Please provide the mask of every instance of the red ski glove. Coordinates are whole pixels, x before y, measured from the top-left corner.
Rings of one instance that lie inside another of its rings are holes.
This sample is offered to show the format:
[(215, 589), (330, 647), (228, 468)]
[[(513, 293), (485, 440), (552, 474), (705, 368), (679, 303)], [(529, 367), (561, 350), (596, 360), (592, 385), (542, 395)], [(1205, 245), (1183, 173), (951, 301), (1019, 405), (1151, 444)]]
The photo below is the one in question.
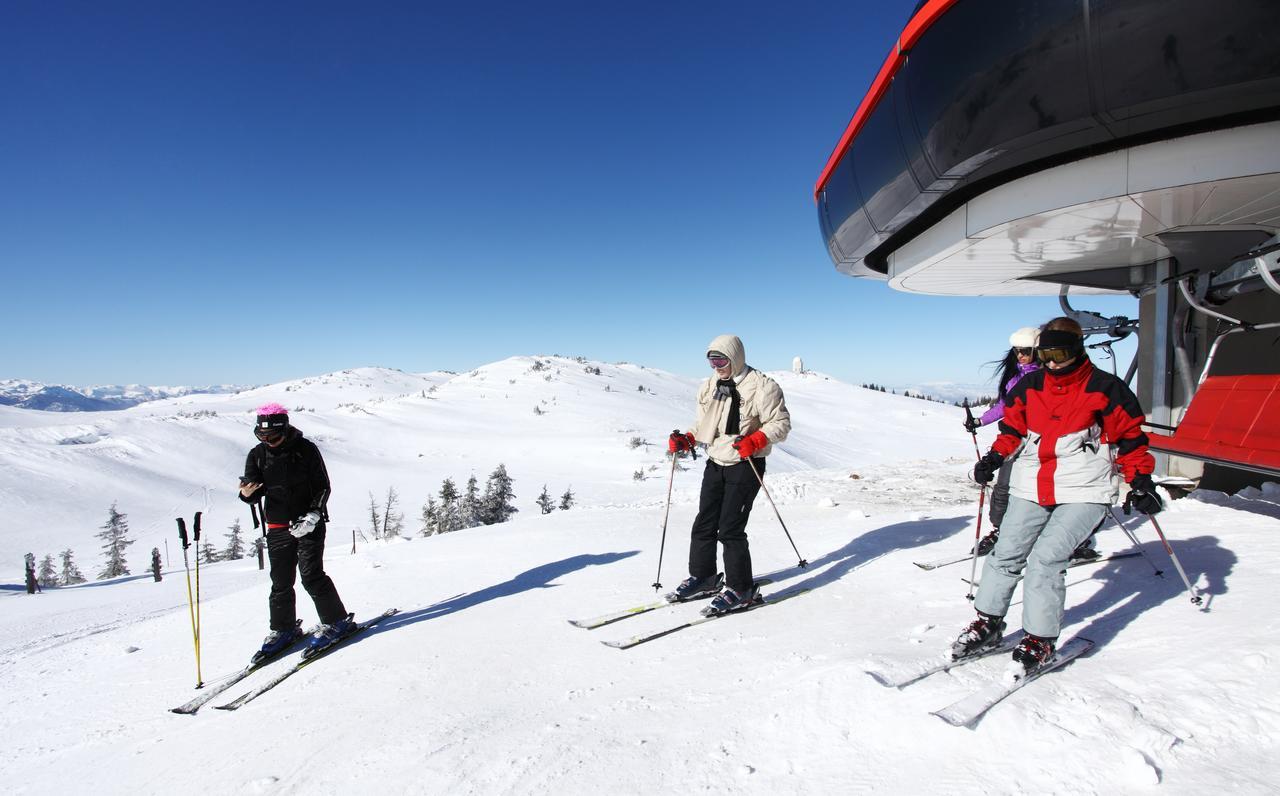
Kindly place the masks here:
[(682, 433), (677, 430), (672, 432), (669, 438), (669, 452), (676, 453), (688, 451), (693, 451), (695, 444), (695, 437), (690, 433)]
[(768, 446), (770, 443), (766, 435), (761, 431), (757, 430), (749, 435), (740, 438), (733, 443), (741, 458), (745, 459), (750, 457), (756, 452)]

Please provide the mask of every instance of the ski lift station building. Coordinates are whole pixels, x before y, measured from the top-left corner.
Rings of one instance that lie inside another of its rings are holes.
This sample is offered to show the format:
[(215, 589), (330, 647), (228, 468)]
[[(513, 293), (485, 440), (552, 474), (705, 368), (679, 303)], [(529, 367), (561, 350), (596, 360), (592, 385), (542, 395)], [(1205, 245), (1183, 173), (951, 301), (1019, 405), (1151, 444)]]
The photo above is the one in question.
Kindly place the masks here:
[[(1148, 431), (1164, 471), (1223, 488), (1280, 477), (1280, 59), (1274, 36), (1278, 6), (1273, 0), (927, 0), (917, 6), (856, 109), (816, 182), (815, 195), (821, 234), (835, 268), (851, 277), (885, 280), (894, 289), (922, 294), (968, 296), (1060, 295), (1064, 313), (1077, 317), (1090, 335), (1139, 335), (1138, 355), (1125, 375), (1151, 420)], [(1070, 296), (1123, 293), (1139, 297), (1139, 319), (1101, 317), (1072, 308)]]

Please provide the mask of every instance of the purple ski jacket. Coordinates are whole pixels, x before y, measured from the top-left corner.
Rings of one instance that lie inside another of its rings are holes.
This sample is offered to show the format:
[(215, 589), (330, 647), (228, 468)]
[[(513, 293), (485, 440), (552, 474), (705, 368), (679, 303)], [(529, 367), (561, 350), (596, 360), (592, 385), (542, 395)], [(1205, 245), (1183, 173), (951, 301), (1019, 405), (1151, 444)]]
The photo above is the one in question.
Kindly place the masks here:
[[(1003, 401), (997, 400), (979, 419), (980, 425), (985, 426), (1003, 419), (1005, 407)], [(1009, 395), (1014, 385), (1026, 375), (1040, 369), (1040, 365), (1035, 362), (1024, 365), (1017, 365), (1018, 372), (1008, 380), (1005, 386), (1005, 395)]]

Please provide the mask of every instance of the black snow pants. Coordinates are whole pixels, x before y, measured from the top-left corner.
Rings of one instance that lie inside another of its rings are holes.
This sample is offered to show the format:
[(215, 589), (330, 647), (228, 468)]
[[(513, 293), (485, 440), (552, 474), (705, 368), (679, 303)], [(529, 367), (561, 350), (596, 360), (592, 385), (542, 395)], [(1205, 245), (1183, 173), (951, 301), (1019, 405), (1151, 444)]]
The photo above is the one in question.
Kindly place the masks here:
[(321, 623), (332, 624), (344, 618), (347, 612), (330, 577), (324, 572), (323, 559), (326, 526), (322, 521), (310, 534), (297, 539), (286, 529), (271, 530), (267, 535), (267, 540), (272, 586), (269, 598), (270, 628), (277, 631), (291, 629), (296, 621), (295, 577), (300, 571), (302, 584), (312, 599)]
[[(760, 484), (752, 470), (751, 463), (743, 461), (731, 466), (722, 466), (708, 459), (702, 480), (699, 510), (692, 527), (689, 560), (689, 574), (703, 579), (716, 573), (716, 541), (724, 546), (724, 568), (727, 586), (737, 592), (749, 589), (754, 581), (747, 535), (745, 531), (754, 500), (760, 489)], [(762, 477), (765, 470), (765, 459), (755, 457), (754, 464)]]

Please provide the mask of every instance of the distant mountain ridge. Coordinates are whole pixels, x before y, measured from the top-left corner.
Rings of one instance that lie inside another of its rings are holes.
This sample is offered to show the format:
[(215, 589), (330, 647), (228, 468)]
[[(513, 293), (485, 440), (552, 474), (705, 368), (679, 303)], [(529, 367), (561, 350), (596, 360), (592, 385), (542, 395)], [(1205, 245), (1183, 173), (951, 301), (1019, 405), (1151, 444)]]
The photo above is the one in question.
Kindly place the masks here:
[(984, 384), (941, 382), (930, 382), (896, 387), (897, 392), (901, 394), (909, 392), (914, 395), (922, 395), (945, 402), (957, 404), (966, 399), (972, 402), (982, 398), (993, 398), (996, 393), (996, 386), (990, 383)]
[(238, 392), (249, 388), (240, 385), (178, 386), (106, 385), (83, 387), (64, 385), (50, 385), (22, 379), (2, 379), (0, 383), (0, 404), (19, 408), (57, 412), (92, 412), (121, 410), (147, 402), (196, 394), (224, 394)]

